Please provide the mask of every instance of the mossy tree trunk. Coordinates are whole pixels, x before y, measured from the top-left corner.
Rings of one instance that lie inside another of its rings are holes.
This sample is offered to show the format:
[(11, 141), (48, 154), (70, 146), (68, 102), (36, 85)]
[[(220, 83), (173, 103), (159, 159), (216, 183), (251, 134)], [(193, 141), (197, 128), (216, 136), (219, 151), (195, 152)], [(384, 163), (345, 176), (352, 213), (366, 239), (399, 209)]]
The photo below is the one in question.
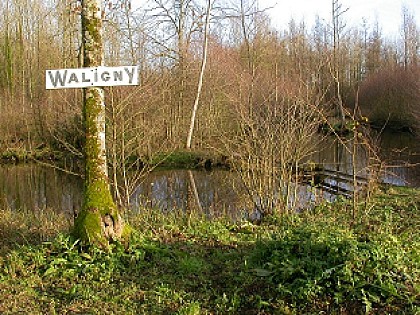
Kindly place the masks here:
[[(109, 186), (107, 167), (105, 143), (105, 118), (104, 89), (97, 87), (84, 88), (83, 108), (85, 131), (85, 176), (84, 199), (82, 209), (75, 222), (73, 234), (85, 244), (95, 244), (103, 246), (107, 246), (111, 240), (120, 239), (127, 230), (112, 198)], [(84, 60), (83, 67), (97, 67), (103, 64), (102, 17), (101, 0), (82, 0), (82, 31)]]

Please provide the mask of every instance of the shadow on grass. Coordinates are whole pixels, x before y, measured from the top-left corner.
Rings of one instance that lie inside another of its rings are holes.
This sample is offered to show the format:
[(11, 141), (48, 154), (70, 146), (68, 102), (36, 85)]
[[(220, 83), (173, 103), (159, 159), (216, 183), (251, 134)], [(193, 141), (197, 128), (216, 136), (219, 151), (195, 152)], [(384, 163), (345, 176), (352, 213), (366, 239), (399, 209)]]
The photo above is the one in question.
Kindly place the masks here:
[[(77, 244), (64, 234), (58, 234), (52, 241), (37, 245), (45, 235), (37, 230), (21, 235), (31, 223), (3, 225), (7, 234), (20, 237), (14, 241), (29, 244), (12, 251), (0, 259), (0, 314), (26, 313), (57, 314), (306, 314), (313, 313), (344, 314), (375, 313), (416, 314), (419, 308), (418, 296), (420, 268), (418, 257), (419, 248), (418, 237), (412, 237), (409, 228), (418, 224), (417, 207), (410, 192), (406, 192), (407, 204), (402, 202), (401, 191), (388, 191), (387, 197), (380, 199), (370, 215), (357, 224), (351, 220), (351, 215), (336, 206), (328, 205), (307, 216), (275, 218), (259, 227), (246, 223), (233, 224), (224, 220), (210, 222), (199, 218), (187, 218), (169, 214), (163, 215), (152, 211), (143, 213), (129, 223), (139, 231), (127, 248), (116, 242), (108, 252), (93, 248), (85, 253), (78, 250)], [(34, 238), (33, 242), (27, 242), (28, 237)], [(405, 233), (398, 235), (402, 227)]]
[(225, 222), (209, 222), (196, 217), (190, 220), (167, 214), (143, 213), (131, 223), (141, 233), (135, 235), (128, 248), (116, 242), (109, 253), (93, 248), (87, 252), (80, 252), (76, 244), (65, 233), (70, 225), (66, 217), (54, 217), (55, 213), (41, 214), (19, 213), (2, 210), (0, 225), (1, 246), (0, 255), (0, 313), (9, 314), (30, 312), (46, 314), (54, 313), (87, 314), (242, 314), (255, 314), (259, 312), (256, 298), (262, 287), (246, 266), (246, 259), (254, 249), (257, 235), (245, 228), (244, 233), (232, 230), (232, 224)]
[(0, 255), (5, 255), (10, 251), (24, 245), (38, 245), (48, 240), (53, 239), (58, 233), (65, 233), (69, 231), (72, 223), (71, 219), (63, 214), (59, 214), (50, 209), (35, 211), (13, 210), (7, 209), (5, 210), (0, 210)]

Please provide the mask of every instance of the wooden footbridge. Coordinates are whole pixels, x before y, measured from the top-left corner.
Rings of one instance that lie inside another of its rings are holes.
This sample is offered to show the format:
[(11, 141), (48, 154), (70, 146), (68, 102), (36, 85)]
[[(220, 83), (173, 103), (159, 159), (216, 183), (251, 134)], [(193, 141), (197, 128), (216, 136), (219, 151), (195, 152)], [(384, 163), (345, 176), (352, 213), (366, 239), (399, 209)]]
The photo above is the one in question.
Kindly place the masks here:
[(358, 175), (354, 176), (344, 171), (339, 170), (335, 170), (324, 168), (318, 168), (314, 170), (303, 170), (302, 174), (302, 182), (319, 189), (327, 193), (334, 195), (339, 195), (343, 196), (347, 198), (351, 198), (355, 193), (362, 193), (366, 190), (369, 180), (367, 177)]

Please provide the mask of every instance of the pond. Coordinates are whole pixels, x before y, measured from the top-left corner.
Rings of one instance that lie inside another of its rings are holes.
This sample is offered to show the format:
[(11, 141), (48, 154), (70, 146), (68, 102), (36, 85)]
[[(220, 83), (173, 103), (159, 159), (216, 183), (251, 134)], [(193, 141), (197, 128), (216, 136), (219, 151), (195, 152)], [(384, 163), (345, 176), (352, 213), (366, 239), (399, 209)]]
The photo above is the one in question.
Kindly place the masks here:
[[(243, 192), (238, 178), (232, 172), (216, 169), (211, 171), (197, 170), (156, 170), (146, 175), (136, 187), (131, 197), (131, 205), (134, 212), (145, 206), (158, 208), (164, 211), (198, 209), (210, 216), (215, 216), (223, 214), (234, 215), (245, 206)], [(82, 199), (83, 182), (80, 177), (68, 174), (56, 169), (35, 164), (0, 165), (0, 208), (36, 210), (50, 208), (65, 212), (70, 215), (81, 207)], [(379, 144), (381, 160), (385, 163), (381, 170), (380, 180), (386, 183), (416, 187), (420, 187), (420, 145), (418, 139), (408, 134), (398, 134), (386, 133), (382, 137)], [(314, 162), (322, 164), (326, 170), (336, 172), (340, 174), (351, 174), (353, 169), (352, 157), (342, 144), (335, 142), (325, 142), (322, 149), (309, 158)], [(356, 171), (362, 178), (367, 171), (368, 160), (365, 150), (358, 149)], [(313, 193), (307, 186), (298, 187), (299, 198), (308, 203), (314, 198)], [(328, 185), (339, 185), (333, 180)], [(331, 199), (331, 194), (325, 195)]]

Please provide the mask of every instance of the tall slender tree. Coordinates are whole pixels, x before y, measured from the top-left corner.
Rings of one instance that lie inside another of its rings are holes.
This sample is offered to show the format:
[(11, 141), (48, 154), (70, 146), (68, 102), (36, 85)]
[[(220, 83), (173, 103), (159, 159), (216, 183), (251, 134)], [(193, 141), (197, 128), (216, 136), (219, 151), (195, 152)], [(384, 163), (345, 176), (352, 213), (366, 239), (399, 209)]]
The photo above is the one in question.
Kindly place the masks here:
[(206, 15), (204, 29), (204, 39), (201, 64), (199, 78), (198, 82), (196, 95), (192, 112), (189, 129), (187, 137), (186, 148), (191, 150), (191, 145), (192, 139), (198, 107), (202, 88), (205, 69), (206, 68), (208, 48), (208, 38), (210, 19), (210, 13), (212, 5), (211, 0), (208, 0), (207, 3)]
[(414, 16), (407, 7), (402, 7), (402, 24), (403, 48), (403, 62), (406, 69), (411, 66), (415, 67), (418, 65), (420, 42), (420, 32), (417, 26)]
[[(85, 184), (84, 199), (82, 209), (75, 222), (74, 235), (84, 243), (107, 246), (111, 240), (120, 239), (128, 228), (124, 228), (124, 223), (113, 200), (109, 185), (106, 156), (105, 141), (105, 115), (104, 92), (103, 88), (97, 87), (84, 88), (83, 107), (85, 134)], [(102, 33), (102, 13), (100, 0), (82, 0), (82, 27), (83, 61), (84, 67), (97, 67), (103, 65), (104, 56)]]
[(338, 0), (332, 0), (332, 34), (333, 32), (332, 41), (333, 46), (332, 57), (332, 74), (334, 82), (334, 97), (337, 108), (337, 111), (343, 125), (345, 121), (345, 116), (344, 107), (342, 99), (342, 93), (341, 86), (342, 82), (341, 73), (341, 54), (341, 36), (346, 24), (344, 23), (343, 16), (350, 8), (343, 8), (341, 2)]

